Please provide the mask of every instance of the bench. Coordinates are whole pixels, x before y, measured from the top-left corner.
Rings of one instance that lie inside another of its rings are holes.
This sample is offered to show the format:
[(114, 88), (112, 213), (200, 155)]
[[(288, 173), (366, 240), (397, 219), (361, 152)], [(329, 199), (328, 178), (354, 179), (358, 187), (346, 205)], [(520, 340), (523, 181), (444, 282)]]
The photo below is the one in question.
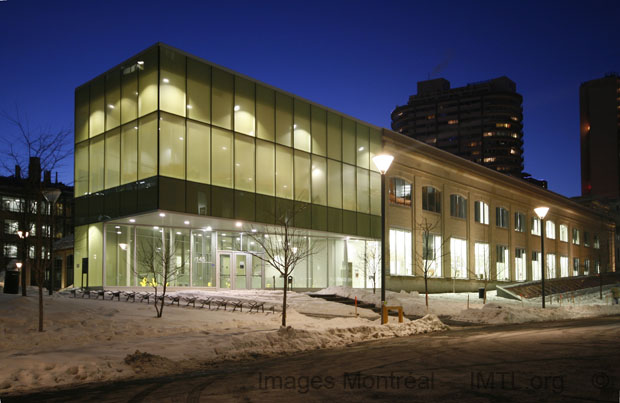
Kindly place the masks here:
[[(97, 299), (98, 299), (100, 295), (104, 301), (105, 299), (105, 295), (106, 291), (104, 290), (97, 290), (95, 291), (91, 291), (91, 293), (95, 293)], [(90, 299), (90, 295), (89, 293), (89, 297)]]
[(180, 297), (178, 296), (165, 296), (170, 300), (170, 304), (168, 305), (173, 305), (176, 301), (178, 307), (180, 302)]
[(211, 307), (211, 302), (213, 302), (213, 299), (209, 297), (209, 298), (200, 299), (196, 300), (200, 303), (201, 303), (201, 307), (199, 308), (204, 308), (205, 305), (208, 305), (209, 310)]
[(195, 309), (195, 304), (197, 300), (197, 297), (185, 297), (184, 300), (186, 303), (185, 307), (186, 306), (189, 306), (191, 303)]
[(153, 294), (151, 293), (141, 293), (138, 295), (140, 299), (139, 302), (141, 302), (145, 300), (146, 299), (148, 304), (149, 302), (150, 304), (150, 299)]
[(258, 309), (260, 308), (264, 314), (264, 302), (252, 301), (251, 301), (247, 304), (249, 304), (250, 308), (249, 312), (251, 313), (255, 308), (256, 310), (257, 314), (258, 313)]
[(403, 311), (402, 306), (391, 306), (383, 305), (382, 310), (382, 324), (387, 324), (388, 322), (388, 312), (391, 311), (397, 310), (398, 312), (399, 323), (403, 323), (404, 319)]
[(110, 300), (113, 301), (115, 297), (116, 298), (117, 298), (119, 302), (120, 300), (121, 291), (117, 290), (112, 290), (114, 291), (106, 291), (112, 295), (110, 296), (112, 296)]
[(222, 299), (220, 300), (216, 300), (212, 302), (217, 305), (217, 309), (215, 310), (219, 310), (219, 308), (223, 306), (225, 311), (226, 309), (228, 301)]
[(136, 302), (135, 301), (136, 292), (132, 291), (130, 292), (125, 292), (124, 294), (126, 298), (126, 302), (130, 300), (128, 299), (132, 299), (132, 302)]
[(233, 312), (238, 308), (240, 308), (240, 312), (242, 312), (244, 301), (239, 300), (231, 302), (232, 306), (233, 304)]

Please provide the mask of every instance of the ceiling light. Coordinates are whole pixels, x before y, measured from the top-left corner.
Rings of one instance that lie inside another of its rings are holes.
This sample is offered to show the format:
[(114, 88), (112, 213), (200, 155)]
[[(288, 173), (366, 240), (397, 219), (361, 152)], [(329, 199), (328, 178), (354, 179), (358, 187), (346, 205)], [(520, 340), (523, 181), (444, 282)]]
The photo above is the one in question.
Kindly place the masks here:
[(239, 111), (240, 110), (240, 106), (239, 105), (235, 105), (234, 107), (234, 111)]
[(184, 221), (185, 226), (186, 225), (189, 225), (190, 223), (190, 221), (186, 221), (188, 220)]
[(242, 226), (242, 222), (238, 221), (237, 221), (235, 225), (237, 226), (235, 227), (241, 227)]
[(115, 226), (115, 229), (120, 229), (120, 226), (116, 225), (118, 226)]
[(169, 83), (169, 79), (165, 78), (164, 77), (162, 81), (165, 83)]
[(251, 232), (256, 233), (257, 231), (257, 229), (253, 229), (255, 228), (251, 229)]
[(160, 218), (161, 217), (165, 217), (165, 213), (159, 213)]
[(181, 235), (182, 233), (179, 231), (176, 232), (177, 235)]
[(137, 61), (137, 64), (140, 65), (144, 65), (144, 61)]
[(154, 226), (153, 228), (154, 230), (158, 230), (160, 228), (158, 226)]
[(135, 219), (131, 218), (133, 219), (129, 219), (130, 224), (131, 223), (135, 223)]

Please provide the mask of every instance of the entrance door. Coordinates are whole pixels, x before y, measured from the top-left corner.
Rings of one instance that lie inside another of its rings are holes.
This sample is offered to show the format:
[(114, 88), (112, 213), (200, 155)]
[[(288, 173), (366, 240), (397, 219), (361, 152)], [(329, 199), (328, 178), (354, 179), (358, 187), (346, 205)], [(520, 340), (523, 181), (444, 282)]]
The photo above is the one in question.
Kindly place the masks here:
[(237, 289), (262, 288), (262, 262), (256, 263), (258, 259), (247, 253), (239, 252), (223, 252), (218, 252), (219, 287), (224, 288)]

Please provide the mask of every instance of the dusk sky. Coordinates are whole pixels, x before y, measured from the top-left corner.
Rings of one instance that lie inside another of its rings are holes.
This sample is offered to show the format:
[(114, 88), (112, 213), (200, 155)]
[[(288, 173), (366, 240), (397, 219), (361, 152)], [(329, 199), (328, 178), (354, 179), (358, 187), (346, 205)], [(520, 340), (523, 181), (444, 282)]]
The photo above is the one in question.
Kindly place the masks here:
[[(568, 197), (580, 194), (579, 131), (579, 84), (620, 69), (620, 1), (554, 2), (535, 1), (493, 2), (343, 1), (278, 2), (268, 1), (193, 2), (175, 1), (47, 1), (1, 0), (0, 5), (0, 78), (0, 110), (11, 113), (17, 105), (34, 127), (73, 128), (73, 89), (154, 43), (160, 41), (253, 78), (376, 125), (390, 128), (390, 112), (415, 92), (417, 81), (444, 76), (455, 87), (504, 75), (512, 79), (523, 96), (525, 172), (549, 181), (549, 189)], [(58, 173), (62, 182), (73, 183), (72, 160)], [(1, 121), (0, 135), (11, 139), (15, 129)]]

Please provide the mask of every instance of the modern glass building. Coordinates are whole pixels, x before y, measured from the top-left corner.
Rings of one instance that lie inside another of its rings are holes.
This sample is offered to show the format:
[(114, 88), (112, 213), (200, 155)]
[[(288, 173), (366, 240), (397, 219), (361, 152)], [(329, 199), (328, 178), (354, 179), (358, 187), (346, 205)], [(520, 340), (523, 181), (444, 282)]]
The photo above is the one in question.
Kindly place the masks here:
[(295, 216), (294, 226), (305, 230), (317, 252), (294, 271), (294, 288), (320, 288), (332, 285), (371, 286), (364, 260), (368, 253), (377, 249), (381, 232), (380, 201), (380, 175), (370, 160), (381, 147), (380, 129), (162, 44), (157, 44), (75, 89), (75, 286), (81, 286), (83, 258), (88, 258), (89, 286), (138, 286), (144, 270), (137, 256), (142, 245), (159, 242), (175, 249), (176, 265), (183, 268), (171, 286), (213, 287), (242, 289), (282, 287), (283, 280), (276, 271), (248, 253), (256, 247), (245, 231), (273, 223), (279, 211), (301, 208), (302, 213)]

